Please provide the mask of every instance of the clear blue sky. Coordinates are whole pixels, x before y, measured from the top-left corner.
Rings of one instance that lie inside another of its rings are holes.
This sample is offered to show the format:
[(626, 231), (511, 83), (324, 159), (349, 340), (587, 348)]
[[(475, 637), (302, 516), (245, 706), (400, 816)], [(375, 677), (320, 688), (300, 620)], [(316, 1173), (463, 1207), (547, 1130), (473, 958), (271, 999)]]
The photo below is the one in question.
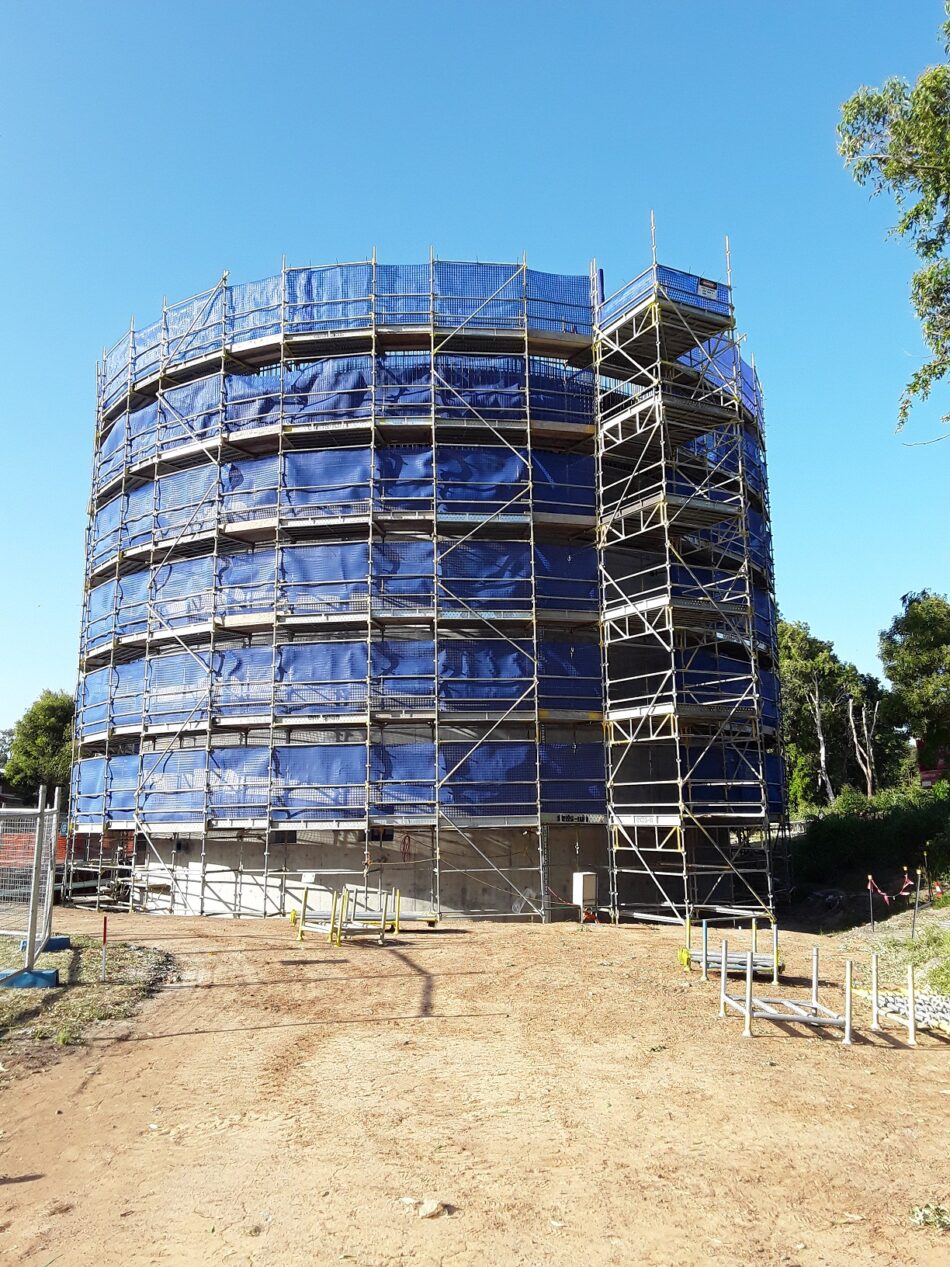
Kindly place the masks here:
[[(928, 586), (946, 591), (950, 444), (908, 449), (893, 432), (897, 398), (922, 349), (907, 295), (912, 256), (884, 235), (893, 209), (855, 187), (835, 152), (837, 108), (855, 87), (896, 73), (911, 77), (939, 58), (940, 0), (799, 0), (795, 3), (610, 0), (412, 0), (114, 3), (6, 0), (4, 73), (0, 85), (0, 250), (2, 257), (0, 413), (4, 433), (0, 642), (0, 726), (11, 724), (43, 686), (72, 688), (75, 677), (97, 355), (125, 329), (130, 313), (151, 321), (162, 304), (212, 284), (226, 267), (235, 281), (272, 274), (280, 265), (364, 258), (374, 244), (384, 261), (422, 261), (431, 243), (443, 258), (519, 258), (541, 269), (584, 272), (595, 254), (613, 289), (648, 262), (650, 207), (656, 210), (661, 258), (704, 274), (722, 273), (723, 234), (731, 235), (737, 310), (766, 385), (778, 598), (785, 616), (804, 619), (863, 668), (876, 669), (876, 637), (908, 590)], [(939, 408), (917, 418), (907, 439), (934, 434)]]

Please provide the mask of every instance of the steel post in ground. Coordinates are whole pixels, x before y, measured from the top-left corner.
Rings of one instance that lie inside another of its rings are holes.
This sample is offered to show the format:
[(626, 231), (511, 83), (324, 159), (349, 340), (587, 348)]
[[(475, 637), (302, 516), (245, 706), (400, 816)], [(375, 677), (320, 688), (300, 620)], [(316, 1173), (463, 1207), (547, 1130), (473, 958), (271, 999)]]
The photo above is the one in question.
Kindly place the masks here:
[(852, 1004), (853, 970), (852, 960), (848, 959), (845, 963), (845, 977), (844, 990), (845, 994), (844, 1015), (844, 1032), (842, 1042), (846, 1045), (852, 1045)]
[(871, 1010), (872, 1014), (871, 1025), (871, 1030), (877, 1032), (881, 1031), (878, 994), (879, 988), (879, 965), (877, 952), (873, 952), (871, 956)]
[(817, 945), (813, 947), (812, 956), (812, 984), (811, 1005), (813, 1010), (817, 1013), (818, 1007), (819, 975), (819, 950)]
[(753, 956), (751, 950), (746, 956), (745, 1003), (745, 1012), (743, 1038), (752, 1038), (752, 1033), (753, 979)]
[(773, 985), (778, 985), (779, 981), (778, 941), (778, 929), (777, 922), (772, 922), (772, 950), (773, 964), (772, 981)]
[(702, 922), (702, 954), (701, 967), (702, 969), (701, 978), (704, 982), (708, 980), (708, 922), (704, 919)]
[(34, 835), (34, 848), (25, 953), (25, 969), (32, 972), (35, 962), (35, 947), (38, 916), (38, 903), (42, 880), (43, 843), (45, 829), (46, 785), (39, 789), (36, 825)]
[(723, 1019), (726, 1015), (727, 980), (728, 941), (724, 939), (721, 944), (720, 998), (720, 1002), (719, 1015)]
[(909, 964), (907, 971), (907, 1009), (908, 1019), (907, 1023), (908, 1033), (908, 1044), (916, 1047), (916, 1009), (915, 986), (915, 975), (914, 964)]

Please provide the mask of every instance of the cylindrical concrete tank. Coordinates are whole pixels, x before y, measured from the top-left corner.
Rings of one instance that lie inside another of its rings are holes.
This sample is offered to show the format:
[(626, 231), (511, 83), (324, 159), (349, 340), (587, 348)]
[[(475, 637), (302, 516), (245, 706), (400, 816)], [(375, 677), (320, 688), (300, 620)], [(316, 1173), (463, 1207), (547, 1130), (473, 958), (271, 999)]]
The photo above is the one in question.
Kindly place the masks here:
[(541, 916), (575, 871), (605, 868), (604, 761), (593, 442), (592, 302), (589, 277), (540, 274), (520, 265), (449, 263), (391, 267), (373, 262), (289, 270), (262, 282), (216, 288), (164, 311), (159, 322), (131, 332), (107, 354), (101, 367), (82, 642), (73, 797), (76, 875), (119, 881), (131, 904), (184, 912), (276, 912), (294, 904), (304, 883), (325, 891), (347, 882), (402, 890), (407, 909)]

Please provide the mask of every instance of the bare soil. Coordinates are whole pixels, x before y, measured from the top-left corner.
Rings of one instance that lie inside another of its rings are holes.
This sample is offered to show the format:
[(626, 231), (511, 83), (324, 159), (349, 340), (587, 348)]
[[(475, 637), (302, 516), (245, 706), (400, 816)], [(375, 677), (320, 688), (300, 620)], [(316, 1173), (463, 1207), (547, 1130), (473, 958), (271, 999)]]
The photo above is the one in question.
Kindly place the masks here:
[[(862, 1002), (850, 1050), (830, 1033), (785, 1031), (761, 1024), (753, 1041), (742, 1040), (739, 1020), (717, 1020), (717, 988), (676, 963), (677, 931), (640, 927), (456, 924), (404, 934), (392, 944), (295, 942), (288, 923), (110, 916), (111, 935), (173, 953), (179, 973), (131, 1019), (90, 1026), (84, 1043), (42, 1067), (8, 1061), (0, 1103), (0, 1262), (38, 1267), (359, 1264), (656, 1265), (943, 1265), (950, 1255), (950, 1236), (909, 1222), (913, 1206), (950, 1201), (950, 1045), (931, 1035), (909, 1050), (897, 1031), (872, 1036)], [(790, 933), (783, 943), (789, 970), (805, 991), (812, 938)], [(841, 957), (832, 939), (822, 939), (828, 1001), (840, 999)], [(93, 914), (58, 911), (56, 932), (96, 935)], [(406, 1198), (440, 1200), (448, 1212), (426, 1220)]]

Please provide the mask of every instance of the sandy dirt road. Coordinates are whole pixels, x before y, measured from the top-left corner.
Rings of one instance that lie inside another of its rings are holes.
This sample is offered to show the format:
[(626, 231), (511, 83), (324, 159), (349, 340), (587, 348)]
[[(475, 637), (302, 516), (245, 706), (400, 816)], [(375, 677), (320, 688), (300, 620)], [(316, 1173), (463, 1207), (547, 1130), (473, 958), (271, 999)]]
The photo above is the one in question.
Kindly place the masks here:
[[(407, 933), (391, 945), (294, 943), (288, 924), (115, 916), (111, 935), (163, 947), (175, 954), (181, 973), (130, 1022), (106, 1026), (43, 1070), (11, 1072), (0, 1097), (0, 1262), (41, 1267), (356, 1264), (472, 1265), (693, 1264), (870, 1265), (946, 1264), (950, 1237), (909, 1225), (911, 1206), (948, 1199), (950, 1187), (950, 1046), (930, 1037), (915, 1051), (868, 1034), (863, 1005), (856, 1019), (858, 1042), (848, 1051), (830, 1036), (792, 1036), (764, 1027), (752, 1042), (740, 1039), (740, 1022), (717, 1020), (716, 987), (684, 973), (674, 959), (677, 933), (646, 928), (449, 925), (444, 931)], [(784, 948), (792, 971), (807, 974), (810, 940), (789, 934)], [(95, 932), (92, 914), (60, 912), (56, 931)], [(402, 1197), (440, 1199), (451, 1212), (426, 1221)], [(826, 976), (842, 979), (829, 952)]]

